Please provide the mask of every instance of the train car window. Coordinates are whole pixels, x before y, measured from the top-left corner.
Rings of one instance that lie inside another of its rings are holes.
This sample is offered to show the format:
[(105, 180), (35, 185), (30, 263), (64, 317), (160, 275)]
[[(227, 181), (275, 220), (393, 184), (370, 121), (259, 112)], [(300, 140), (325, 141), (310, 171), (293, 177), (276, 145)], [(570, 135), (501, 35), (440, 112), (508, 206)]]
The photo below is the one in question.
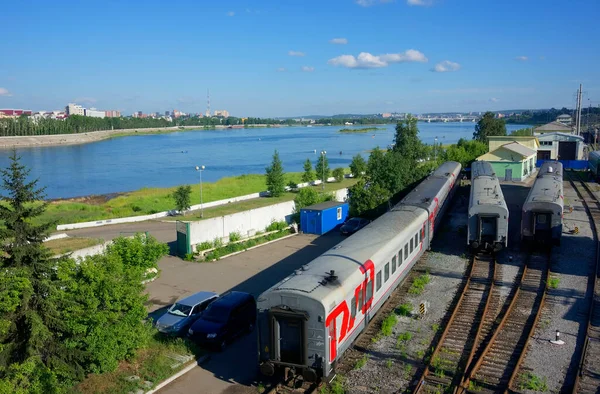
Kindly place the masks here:
[(409, 243), (405, 244), (404, 251), (404, 255), (405, 259), (408, 259), (409, 252), (408, 249), (408, 244)]
[(376, 289), (378, 292), (381, 288), (382, 284), (382, 274), (380, 270), (377, 274), (376, 279)]
[(373, 296), (373, 283), (374, 282), (370, 281), (367, 283), (366, 294), (365, 300), (368, 300), (372, 298)]
[(401, 248), (398, 252), (398, 261), (400, 264), (403, 260), (402, 250)]
[(361, 290), (359, 293), (358, 305), (358, 309), (361, 310), (362, 310), (364, 304), (363, 301), (363, 293)]
[(413, 238), (411, 238), (410, 241), (410, 253), (412, 253), (414, 249), (413, 246)]
[(418, 234), (415, 234), (414, 240), (415, 248), (416, 248), (419, 242), (418, 241)]
[(419, 243), (422, 243), (423, 239), (423, 231), (419, 231)]
[(384, 268), (384, 281), (387, 282), (389, 278), (389, 263), (387, 263)]
[(354, 296), (351, 301), (351, 314), (352, 318), (355, 318), (356, 314), (356, 309), (357, 311), (356, 304), (356, 299)]
[(397, 259), (395, 255), (392, 259), (392, 276), (395, 273), (396, 269)]

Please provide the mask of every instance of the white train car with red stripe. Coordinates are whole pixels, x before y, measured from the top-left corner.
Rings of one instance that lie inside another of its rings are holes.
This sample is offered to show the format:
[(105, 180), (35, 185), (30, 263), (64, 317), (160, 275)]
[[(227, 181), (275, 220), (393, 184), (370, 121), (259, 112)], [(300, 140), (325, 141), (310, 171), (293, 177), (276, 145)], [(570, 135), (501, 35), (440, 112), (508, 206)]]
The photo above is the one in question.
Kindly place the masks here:
[(332, 374), (340, 357), (362, 331), (428, 247), (456, 188), (456, 181), (462, 166), (456, 162), (446, 162), (424, 180), (390, 211), (283, 280), (259, 296), (257, 302), (260, 370), (264, 375), (271, 376), (286, 368), (310, 381), (317, 381)]

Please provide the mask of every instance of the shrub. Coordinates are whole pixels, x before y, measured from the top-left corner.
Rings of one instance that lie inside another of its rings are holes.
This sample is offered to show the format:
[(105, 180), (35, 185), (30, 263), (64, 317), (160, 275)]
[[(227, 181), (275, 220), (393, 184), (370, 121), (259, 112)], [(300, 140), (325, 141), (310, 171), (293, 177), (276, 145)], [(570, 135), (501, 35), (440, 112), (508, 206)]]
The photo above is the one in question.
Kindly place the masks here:
[(428, 284), (430, 280), (430, 275), (426, 271), (426, 273), (416, 278), (411, 285), (408, 292), (411, 294), (415, 294), (418, 295), (422, 293), (426, 284)]
[(219, 248), (223, 246), (223, 243), (220, 237), (216, 237), (213, 241), (213, 247), (215, 248)]
[(401, 316), (411, 316), (412, 312), (412, 305), (409, 303), (405, 303), (396, 308), (395, 313)]
[(133, 266), (145, 269), (157, 267), (157, 263), (160, 258), (169, 253), (169, 248), (166, 244), (158, 242), (154, 237), (140, 233), (137, 233), (133, 238), (117, 237), (107, 248), (107, 253), (115, 253), (120, 257), (124, 265), (129, 267)]
[(294, 190), (298, 188), (298, 184), (293, 181), (289, 181), (287, 185), (291, 190)]
[(232, 242), (236, 242), (240, 240), (241, 238), (241, 236), (239, 232), (232, 232), (230, 233), (229, 234), (229, 241)]
[(383, 321), (381, 327), (381, 331), (383, 335), (388, 336), (392, 334), (392, 331), (395, 325), (396, 325), (397, 319), (395, 314), (389, 314)]
[(211, 249), (213, 247), (213, 243), (208, 241), (205, 241), (196, 246), (196, 250), (199, 252), (205, 250)]
[(334, 169), (332, 174), (335, 178), (337, 182), (342, 182), (344, 178), (344, 169), (340, 167), (335, 169)]
[(274, 221), (266, 228), (266, 232), (282, 230), (287, 228), (288, 226), (288, 224), (284, 221)]

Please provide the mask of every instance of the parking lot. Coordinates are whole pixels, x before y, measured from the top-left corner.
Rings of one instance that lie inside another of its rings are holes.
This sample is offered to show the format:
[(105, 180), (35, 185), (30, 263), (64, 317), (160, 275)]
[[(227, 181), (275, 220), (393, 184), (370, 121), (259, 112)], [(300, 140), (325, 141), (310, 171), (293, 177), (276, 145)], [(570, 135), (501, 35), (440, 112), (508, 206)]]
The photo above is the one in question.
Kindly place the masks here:
[[(248, 292), (256, 296), (287, 276), (302, 265), (307, 263), (338, 243), (343, 239), (337, 231), (324, 236), (301, 234), (218, 261), (210, 263), (199, 263), (187, 262), (175, 257), (170, 256), (161, 260), (159, 267), (161, 274), (157, 280), (147, 285), (149, 297), (148, 308), (152, 316), (160, 316), (168, 306), (178, 299), (202, 290), (224, 293), (229, 290), (234, 290)], [(256, 330), (252, 334), (242, 337), (229, 346), (223, 353), (214, 353), (209, 360), (200, 367), (192, 370), (161, 390), (160, 393), (188, 393), (193, 392), (210, 394), (217, 393), (255, 393), (257, 389), (249, 389), (235, 384), (249, 385), (254, 382), (258, 371), (257, 354)]]

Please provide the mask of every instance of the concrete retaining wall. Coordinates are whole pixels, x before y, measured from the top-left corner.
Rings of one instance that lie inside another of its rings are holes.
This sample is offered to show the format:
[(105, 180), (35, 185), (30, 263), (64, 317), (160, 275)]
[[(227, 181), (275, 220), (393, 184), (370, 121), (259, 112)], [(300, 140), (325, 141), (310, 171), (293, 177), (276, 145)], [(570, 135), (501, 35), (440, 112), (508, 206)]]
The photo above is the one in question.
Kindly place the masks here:
[[(87, 222), (59, 225), (57, 227), (57, 231), (95, 227), (105, 225), (127, 223), (138, 222), (160, 218), (167, 217), (169, 213), (165, 211), (154, 214), (122, 218), (109, 219)], [(202, 205), (206, 208), (208, 208), (252, 199), (267, 195), (267, 192), (261, 192), (215, 201), (209, 202), (202, 204), (192, 205), (190, 210), (199, 210)], [(309, 185), (308, 183), (302, 183), (297, 185), (300, 187), (305, 187)], [(319, 180), (311, 183), (316, 186), (321, 183)], [(335, 178), (331, 177), (327, 180), (330, 182), (335, 180)], [(287, 191), (289, 188), (285, 187)]]
[(112, 241), (108, 241), (101, 244), (81, 249), (70, 252), (62, 255), (68, 255), (75, 259), (82, 258), (82, 259), (86, 257), (104, 253), (108, 245), (112, 244)]
[[(289, 201), (269, 206), (245, 211), (215, 218), (206, 219), (201, 221), (191, 222), (188, 236), (190, 244), (195, 251), (195, 246), (206, 241), (212, 241), (216, 238), (221, 238), (224, 242), (228, 242), (230, 232), (239, 232), (243, 239), (252, 236), (258, 231), (262, 231), (274, 221), (285, 221), (290, 224), (295, 204), (293, 201)], [(336, 201), (345, 201), (347, 197), (347, 189), (339, 189), (334, 193)]]

